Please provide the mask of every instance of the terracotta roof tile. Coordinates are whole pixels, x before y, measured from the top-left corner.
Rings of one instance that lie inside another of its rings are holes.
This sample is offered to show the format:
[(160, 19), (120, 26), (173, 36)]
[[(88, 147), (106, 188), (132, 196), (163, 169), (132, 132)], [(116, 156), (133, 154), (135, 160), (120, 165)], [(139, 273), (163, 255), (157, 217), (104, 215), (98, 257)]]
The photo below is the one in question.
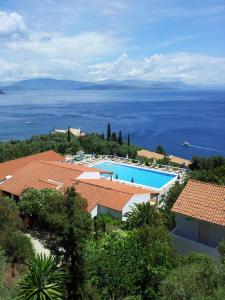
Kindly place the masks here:
[(68, 163), (64, 163), (66, 168), (63, 168), (61, 164), (60, 168), (57, 164), (49, 164), (49, 162), (41, 161), (35, 161), (28, 164), (13, 174), (13, 177), (5, 181), (4, 183), (0, 184), (0, 189), (9, 193), (20, 196), (23, 192), (23, 191), (29, 187), (36, 188), (45, 188), (51, 185), (53, 189), (54, 187), (53, 181), (62, 182), (64, 186), (72, 185), (73, 183), (72, 179), (77, 177), (83, 173), (83, 171), (72, 168), (67, 168)]
[(9, 193), (20, 196), (27, 188), (35, 188), (40, 189), (45, 188), (58, 189), (62, 190), (66, 187), (74, 185), (78, 193), (88, 201), (88, 211), (90, 211), (98, 204), (121, 212), (123, 208), (133, 195), (148, 194), (150, 199), (150, 194), (158, 194), (157, 192), (147, 189), (104, 179), (77, 179), (83, 172), (93, 172), (106, 173), (98, 169), (92, 168), (85, 166), (63, 162), (39, 160), (27, 163), (19, 168), (17, 167), (12, 173), (13, 177), (0, 184), (0, 189)]
[(48, 161), (44, 160), (46, 161), (42, 161), (47, 164), (56, 166), (64, 168), (67, 168), (73, 170), (78, 170), (82, 172), (98, 172), (102, 174), (112, 174), (112, 172), (106, 171), (92, 167), (85, 166), (80, 164), (74, 164), (68, 163), (57, 161)]
[(6, 176), (8, 175), (12, 175), (12, 174), (31, 162), (34, 161), (40, 160), (55, 161), (63, 161), (64, 159), (64, 157), (57, 153), (51, 150), (49, 151), (47, 151), (40, 153), (24, 157), (13, 160), (8, 161), (3, 163), (0, 163), (0, 179), (2, 179)]
[[(159, 159), (163, 159), (164, 157), (165, 156), (156, 152), (151, 151), (143, 149), (142, 150), (138, 150), (137, 153), (138, 156), (145, 157), (150, 159), (154, 159), (158, 160)], [(180, 165), (184, 164), (185, 166), (189, 166), (191, 163), (191, 161), (186, 159), (171, 155), (169, 157), (170, 161), (176, 163)]]
[(198, 181), (190, 179), (182, 192), (178, 198), (172, 209), (173, 212), (181, 214), (212, 223), (220, 225), (225, 226), (225, 186), (216, 185)]
[(115, 181), (100, 179), (102, 180), (96, 179), (79, 179), (79, 181), (92, 185), (94, 185), (105, 189), (109, 189), (117, 191), (126, 193), (131, 195), (136, 194), (157, 194), (159, 193), (154, 190), (147, 189), (140, 187), (136, 187), (136, 186), (123, 183)]
[(85, 179), (83, 180), (76, 180), (74, 185), (77, 192), (81, 194), (88, 202), (88, 210), (90, 211), (98, 204), (107, 207), (111, 208), (118, 211), (122, 211), (123, 208), (133, 195), (147, 194), (148, 195), (155, 193), (155, 191), (153, 191), (116, 182), (111, 181), (102, 179)]

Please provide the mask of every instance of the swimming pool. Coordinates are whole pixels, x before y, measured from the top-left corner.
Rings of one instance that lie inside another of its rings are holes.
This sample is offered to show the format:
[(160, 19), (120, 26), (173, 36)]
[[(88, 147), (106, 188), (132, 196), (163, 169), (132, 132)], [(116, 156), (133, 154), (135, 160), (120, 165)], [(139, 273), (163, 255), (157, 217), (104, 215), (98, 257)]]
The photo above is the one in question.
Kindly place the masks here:
[(143, 185), (155, 188), (160, 189), (165, 185), (169, 183), (171, 180), (175, 179), (176, 175), (174, 174), (167, 173), (154, 170), (149, 170), (142, 168), (111, 162), (102, 162), (94, 165), (92, 166), (107, 171), (109, 171), (113, 172), (113, 178), (129, 182), (133, 182), (137, 184)]

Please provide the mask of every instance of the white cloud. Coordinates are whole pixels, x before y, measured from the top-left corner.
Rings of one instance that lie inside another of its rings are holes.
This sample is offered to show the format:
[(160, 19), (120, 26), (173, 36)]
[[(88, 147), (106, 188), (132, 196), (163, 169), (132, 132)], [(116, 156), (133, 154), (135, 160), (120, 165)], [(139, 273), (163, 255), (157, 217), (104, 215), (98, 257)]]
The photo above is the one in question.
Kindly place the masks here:
[(124, 59), (119, 58), (112, 62), (90, 66), (91, 71), (89, 71), (90, 78), (94, 75), (98, 80), (107, 79), (126, 79), (130, 78), (150, 80), (179, 80), (193, 84), (225, 84), (225, 58), (211, 57), (211, 56), (188, 53), (173, 53), (171, 54), (156, 54), (141, 60), (129, 60), (127, 56), (126, 57), (122, 56)]
[(19, 14), (17, 12), (7, 13), (3, 11), (0, 11), (0, 36), (10, 36), (14, 34), (20, 34), (26, 31), (26, 26), (24, 22), (23, 17)]
[(191, 84), (225, 84), (225, 58), (221, 58), (189, 53), (156, 54), (140, 60), (133, 60), (129, 59), (127, 54), (123, 53), (117, 59), (103, 63), (95, 64), (90, 65), (87, 61), (77, 61), (70, 58), (48, 58), (36, 57), (36, 59), (26, 59), (13, 63), (0, 60), (0, 81), (12, 81), (26, 78), (45, 77), (64, 79), (84, 80), (97, 81), (109, 79), (117, 80), (130, 79), (140, 79), (158, 81), (168, 81), (179, 80)]
[[(138, 40), (129, 39), (130, 27), (122, 26), (121, 31), (127, 28), (126, 40), (119, 30), (106, 30), (105, 21), (127, 13), (132, 23), (147, 22), (152, 18), (158, 20), (175, 16), (180, 8), (167, 10), (164, 6), (158, 10), (153, 5), (156, 1), (152, 1), (152, 10), (143, 10), (142, 6), (136, 11), (132, 5), (127, 5), (133, 1), (97, 0), (93, 1), (87, 0), (91, 5), (84, 4), (88, 7), (87, 12), (82, 4), (72, 8), (77, 12), (76, 18), (81, 20), (90, 18), (90, 22), (97, 23), (94, 31), (88, 31), (89, 27), (85, 27), (87, 31), (83, 31), (79, 28), (69, 31), (53, 32), (48, 27), (44, 33), (37, 25), (31, 26), (26, 25), (23, 16), (16, 12), (9, 13), (0, 11), (0, 81), (11, 81), (36, 77), (47, 77), (94, 81), (98, 80), (113, 79), (117, 80), (126, 79), (167, 80), (180, 80), (190, 83), (220, 83), (225, 84), (225, 58), (200, 54), (177, 52), (179, 53), (156, 54), (142, 58), (129, 58), (127, 53), (131, 53), (135, 47), (141, 51)], [(178, 16), (183, 18), (213, 15), (225, 10), (223, 5), (215, 6), (213, 12), (208, 8), (196, 9), (184, 8)], [(165, 38), (165, 42), (160, 42), (151, 48), (157, 50), (198, 37), (198, 33), (183, 35), (170, 39)], [(76, 25), (71, 19), (71, 11), (64, 3), (55, 9), (55, 14), (61, 12), (68, 14), (68, 23)], [(104, 22), (91, 18), (98, 7), (96, 15), (105, 15)], [(44, 1), (52, 7), (53, 0)], [(44, 6), (40, 3), (42, 9), (39, 13), (43, 15)], [(121, 24), (119, 20), (115, 23), (119, 28)], [(62, 19), (58, 25), (61, 31), (61, 25)], [(148, 47), (143, 49), (146, 54)], [(36, 9), (36, 13), (40, 10)]]
[(119, 58), (111, 62), (98, 64), (92, 65), (89, 66), (90, 71), (89, 72), (90, 79), (93, 78), (95, 78), (95, 80), (102, 80), (114, 78), (119, 79), (120, 70), (121, 72), (122, 70), (121, 74), (125, 72), (127, 64), (127, 61), (128, 57), (126, 53), (123, 53), (122, 55), (118, 57)]
[(28, 39), (18, 40), (11, 40), (5, 45), (9, 50), (18, 51), (22, 52), (27, 55), (27, 54), (38, 55), (42, 55), (46, 58), (55, 58), (77, 60), (81, 61), (85, 61), (92, 60), (107, 54), (108, 55), (113, 54), (120, 49), (120, 40), (111, 35), (106, 33), (88, 32), (81, 33), (77, 35), (71, 36), (67, 36), (56, 33), (50, 33), (52, 34), (45, 33), (31, 32)]

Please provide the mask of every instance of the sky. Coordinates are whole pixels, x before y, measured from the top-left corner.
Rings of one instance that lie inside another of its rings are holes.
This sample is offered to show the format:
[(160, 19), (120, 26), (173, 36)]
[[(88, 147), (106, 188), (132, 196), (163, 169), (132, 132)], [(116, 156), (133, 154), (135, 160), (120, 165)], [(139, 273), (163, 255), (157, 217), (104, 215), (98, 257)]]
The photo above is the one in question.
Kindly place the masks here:
[(12, 82), (23, 79), (45, 77), (86, 81), (140, 79), (158, 81), (181, 81), (192, 84), (220, 84), (225, 85), (225, 0), (63, 0), (0, 0), (0, 83)]

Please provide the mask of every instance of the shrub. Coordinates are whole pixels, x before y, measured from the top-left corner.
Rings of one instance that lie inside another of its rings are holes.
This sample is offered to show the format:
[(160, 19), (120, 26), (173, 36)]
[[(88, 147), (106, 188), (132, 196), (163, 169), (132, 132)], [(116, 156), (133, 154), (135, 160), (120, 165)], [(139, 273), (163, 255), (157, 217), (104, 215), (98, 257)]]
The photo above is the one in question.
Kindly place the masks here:
[(60, 218), (60, 213), (64, 204), (62, 194), (54, 190), (46, 189), (39, 190), (33, 189), (29, 189), (23, 194), (21, 199), (18, 204), (20, 212), (23, 217), (30, 217), (31, 221), (40, 227), (44, 228), (49, 229), (49, 223), (55, 219)]
[(156, 295), (160, 281), (165, 278), (168, 272), (172, 269), (174, 262), (174, 251), (170, 241), (169, 235), (160, 227), (145, 227), (145, 228), (128, 231), (124, 231), (118, 230), (104, 236), (100, 239), (96, 241), (90, 241), (87, 247), (87, 257), (88, 281), (91, 286), (97, 289), (103, 299), (123, 299), (126, 297), (140, 295), (145, 299), (156, 299)]
[(5, 243), (4, 248), (8, 260), (13, 266), (16, 264), (23, 264), (27, 261), (26, 260), (34, 256), (34, 251), (30, 238), (21, 232), (19, 231), (14, 231), (8, 238)]
[(1, 242), (2, 235), (6, 235), (11, 232), (17, 229), (21, 222), (19, 215), (19, 212), (16, 203), (11, 199), (7, 197), (1, 196), (0, 197), (0, 244)]

